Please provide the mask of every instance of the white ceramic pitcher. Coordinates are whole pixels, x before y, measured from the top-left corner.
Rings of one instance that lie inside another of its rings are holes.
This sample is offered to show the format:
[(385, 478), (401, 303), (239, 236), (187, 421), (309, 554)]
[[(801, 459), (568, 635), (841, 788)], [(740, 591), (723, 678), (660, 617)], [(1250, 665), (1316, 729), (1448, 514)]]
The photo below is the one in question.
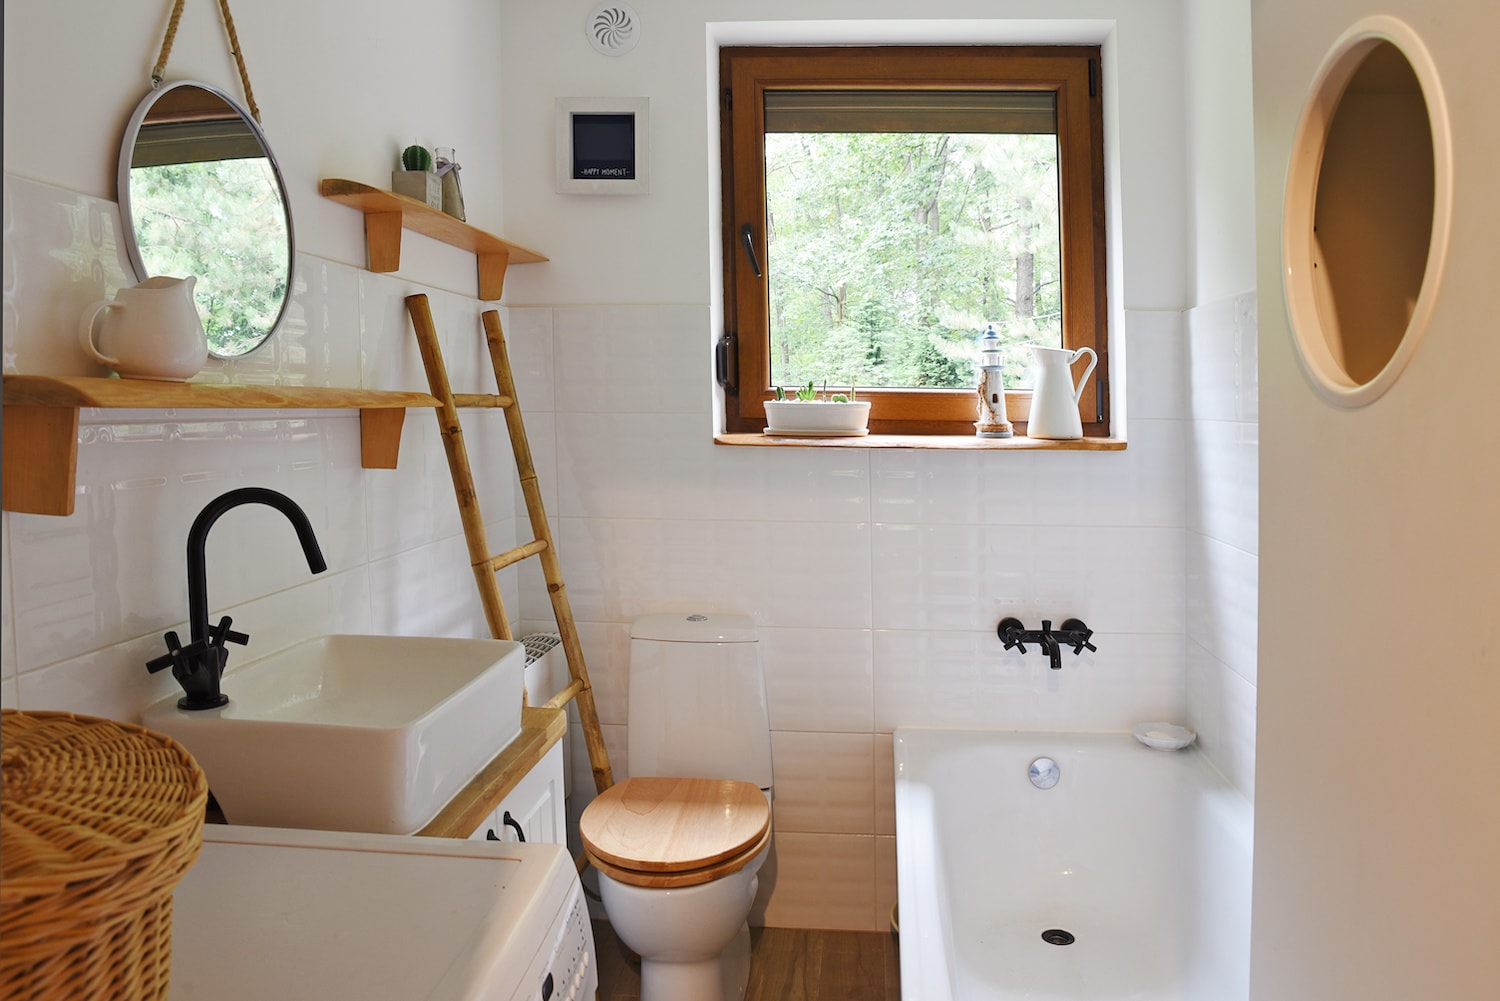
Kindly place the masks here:
[[(1078, 439), (1082, 437), (1082, 427), (1078, 404), (1084, 386), (1097, 363), (1097, 354), (1087, 346), (1075, 350), (1030, 344), (1036, 363), (1036, 375), (1026, 433), (1028, 437), (1058, 440)], [(1070, 366), (1086, 353), (1091, 358), (1075, 389)]]
[(114, 300), (97, 301), (84, 310), (79, 331), (80, 344), (91, 357), (118, 372), (122, 377), (166, 381), (185, 381), (200, 372), (209, 356), (206, 337), (193, 297), (196, 277), (180, 278), (159, 276), (118, 291)]

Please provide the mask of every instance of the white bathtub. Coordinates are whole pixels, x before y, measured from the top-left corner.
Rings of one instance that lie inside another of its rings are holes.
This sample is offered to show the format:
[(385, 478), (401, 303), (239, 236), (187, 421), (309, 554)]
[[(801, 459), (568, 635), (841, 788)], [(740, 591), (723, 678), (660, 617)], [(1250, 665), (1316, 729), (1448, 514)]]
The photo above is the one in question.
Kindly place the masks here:
[[(1248, 994), (1252, 822), (1251, 805), (1196, 751), (1149, 750), (1127, 734), (1047, 734), (898, 728), (895, 749), (901, 976), (904, 1001), (1103, 1001), (1244, 1001)], [(1027, 775), (1031, 761), (1046, 755), (1060, 765), (1060, 781), (1049, 790), (1035, 788)], [(1051, 944), (1042, 937), (1055, 929), (1073, 935), (1072, 945)]]

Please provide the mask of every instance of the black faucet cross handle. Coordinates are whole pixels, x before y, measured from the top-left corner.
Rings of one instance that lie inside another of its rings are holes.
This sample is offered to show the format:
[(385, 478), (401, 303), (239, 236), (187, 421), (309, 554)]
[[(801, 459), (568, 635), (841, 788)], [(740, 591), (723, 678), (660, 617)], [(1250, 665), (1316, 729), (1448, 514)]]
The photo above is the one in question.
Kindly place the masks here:
[(228, 642), (232, 642), (238, 645), (246, 645), (249, 638), (247, 634), (231, 630), (232, 620), (230, 616), (224, 616), (215, 627), (211, 639), (211, 645), (222, 648)]
[(1081, 619), (1071, 618), (1062, 622), (1061, 631), (1069, 637), (1064, 641), (1072, 645), (1075, 655), (1080, 654), (1084, 648), (1096, 653), (1098, 648), (1089, 641), (1093, 632)]
[(1021, 639), (1024, 629), (1023, 623), (1018, 619), (1011, 616), (1001, 619), (997, 626), (997, 635), (1002, 641), (1004, 650), (1018, 648), (1020, 653), (1025, 654), (1027, 649)]
[(174, 631), (168, 631), (163, 635), (169, 652), (149, 661), (146, 665), (150, 673), (157, 673), (163, 670), (174, 667), (179, 661), (182, 655), (182, 648), (178, 634)]

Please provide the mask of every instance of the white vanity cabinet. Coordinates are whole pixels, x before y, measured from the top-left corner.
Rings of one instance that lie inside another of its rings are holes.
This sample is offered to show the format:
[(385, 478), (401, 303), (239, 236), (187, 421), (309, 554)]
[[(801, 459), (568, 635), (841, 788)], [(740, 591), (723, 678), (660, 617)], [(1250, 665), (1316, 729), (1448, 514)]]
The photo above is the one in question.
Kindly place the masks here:
[(526, 773), (486, 820), (469, 835), (470, 839), (485, 840), (520, 841), (566, 845), (563, 758), (563, 747), (561, 741), (554, 743), (538, 763)]

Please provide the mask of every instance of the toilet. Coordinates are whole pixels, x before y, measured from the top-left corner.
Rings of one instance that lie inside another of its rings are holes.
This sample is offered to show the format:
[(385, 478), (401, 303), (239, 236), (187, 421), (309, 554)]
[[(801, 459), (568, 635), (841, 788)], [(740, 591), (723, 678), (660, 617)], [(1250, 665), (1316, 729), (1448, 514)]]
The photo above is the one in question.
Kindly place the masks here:
[(750, 944), (747, 920), (771, 838), (771, 746), (763, 670), (752, 618), (734, 614), (648, 615), (633, 623), (629, 666), (628, 777), (599, 795), (583, 812), (579, 828), (586, 855), (598, 872), (604, 909), (618, 938), (641, 957), (641, 1001), (741, 1001), (749, 978)]

